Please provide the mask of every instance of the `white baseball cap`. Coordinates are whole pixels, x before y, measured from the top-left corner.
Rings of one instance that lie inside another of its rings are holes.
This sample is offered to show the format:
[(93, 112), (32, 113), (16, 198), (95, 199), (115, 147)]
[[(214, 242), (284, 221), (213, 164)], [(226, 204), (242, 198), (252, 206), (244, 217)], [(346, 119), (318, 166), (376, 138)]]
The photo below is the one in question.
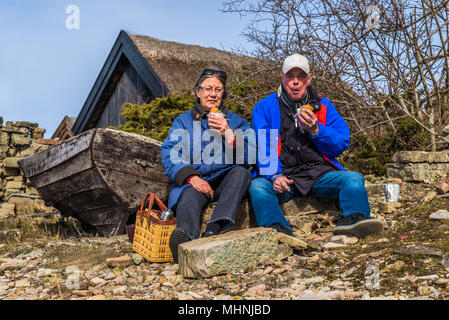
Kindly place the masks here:
[(310, 68), (308, 59), (304, 56), (299, 54), (293, 54), (285, 59), (282, 69), (283, 74), (285, 74), (295, 67), (299, 68), (305, 72), (307, 74), (311, 73), (310, 72)]

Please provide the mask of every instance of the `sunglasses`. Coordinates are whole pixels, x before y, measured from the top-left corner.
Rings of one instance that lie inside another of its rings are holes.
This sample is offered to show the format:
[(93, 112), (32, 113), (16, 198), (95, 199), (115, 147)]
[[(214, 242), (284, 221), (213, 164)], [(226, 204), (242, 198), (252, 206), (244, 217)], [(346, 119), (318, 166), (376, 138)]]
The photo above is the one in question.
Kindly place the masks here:
[(200, 78), (206, 75), (209, 76), (216, 75), (221, 78), (226, 82), (227, 78), (227, 74), (223, 71), (210, 69), (204, 69), (201, 74), (200, 77)]

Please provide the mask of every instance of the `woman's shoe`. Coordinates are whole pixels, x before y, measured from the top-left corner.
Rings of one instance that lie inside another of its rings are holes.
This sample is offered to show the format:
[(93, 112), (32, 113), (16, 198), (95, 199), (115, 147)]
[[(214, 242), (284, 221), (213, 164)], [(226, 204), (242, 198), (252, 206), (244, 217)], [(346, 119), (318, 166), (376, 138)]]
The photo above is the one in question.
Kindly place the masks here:
[(172, 233), (169, 240), (169, 246), (175, 263), (178, 263), (178, 246), (183, 243), (191, 241), (190, 237), (188, 235), (184, 230), (180, 229), (174, 229)]

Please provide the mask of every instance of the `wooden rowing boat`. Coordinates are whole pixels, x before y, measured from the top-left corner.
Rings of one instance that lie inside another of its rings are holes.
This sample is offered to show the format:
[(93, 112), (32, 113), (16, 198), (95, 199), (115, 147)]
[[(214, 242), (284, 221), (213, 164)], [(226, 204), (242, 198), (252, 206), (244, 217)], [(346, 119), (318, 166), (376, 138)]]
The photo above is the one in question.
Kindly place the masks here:
[(41, 152), (21, 159), (18, 164), (24, 174), (38, 191), (46, 204), (54, 207), (60, 211), (63, 216), (71, 216), (77, 218), (89, 231), (93, 231), (102, 236), (112, 236), (125, 233), (125, 225), (129, 217), (140, 205), (146, 193), (151, 191), (164, 201), (168, 199), (170, 187), (170, 181), (164, 173), (161, 161), (160, 150), (161, 142), (147, 137), (111, 129), (92, 129)]

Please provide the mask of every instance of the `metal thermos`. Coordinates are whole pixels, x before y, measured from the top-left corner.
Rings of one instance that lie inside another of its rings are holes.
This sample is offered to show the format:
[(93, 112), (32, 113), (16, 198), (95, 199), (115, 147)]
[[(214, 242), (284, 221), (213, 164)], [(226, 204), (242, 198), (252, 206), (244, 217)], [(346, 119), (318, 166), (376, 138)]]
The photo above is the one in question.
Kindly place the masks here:
[(161, 214), (160, 218), (162, 221), (166, 221), (170, 220), (174, 217), (174, 213), (169, 209), (168, 210), (164, 210)]

